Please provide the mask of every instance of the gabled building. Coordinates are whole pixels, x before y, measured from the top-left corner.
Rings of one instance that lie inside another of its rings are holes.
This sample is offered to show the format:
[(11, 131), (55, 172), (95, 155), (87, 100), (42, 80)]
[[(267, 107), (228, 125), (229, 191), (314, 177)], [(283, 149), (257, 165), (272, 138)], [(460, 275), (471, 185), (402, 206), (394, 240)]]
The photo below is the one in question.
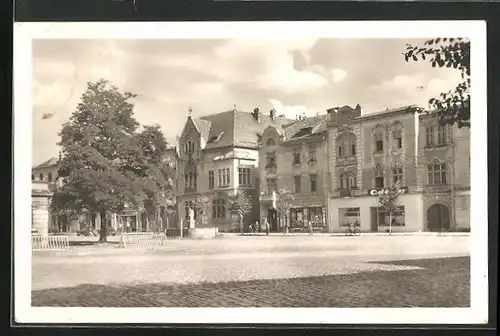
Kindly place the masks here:
[[(257, 107), (252, 113), (233, 110), (205, 116), (194, 119), (189, 115), (179, 139), (179, 151), (177, 189), (178, 212), (179, 216), (185, 223), (189, 218), (189, 209), (195, 210), (195, 199), (201, 195), (207, 196), (211, 202), (207, 213), (209, 225), (218, 227), (220, 231), (235, 231), (239, 229), (238, 220), (227, 209), (228, 197), (235, 194), (238, 190), (244, 190), (250, 194), (254, 203), (254, 211), (246, 216), (244, 220), (245, 225), (259, 219), (258, 202), (259, 175), (257, 170), (259, 159), (258, 148), (260, 139), (265, 129), (272, 125), (279, 127), (291, 121), (284, 118), (276, 116), (274, 110), (267, 114), (262, 114)], [(196, 226), (200, 228), (204, 225), (195, 211)]]
[(289, 232), (299, 232), (307, 229), (307, 223), (311, 221), (313, 228), (317, 231), (328, 231), (327, 218), (326, 199), (328, 192), (327, 127), (327, 114), (306, 118), (302, 118), (283, 125), (270, 125), (263, 133), (259, 155), (260, 189), (260, 211), (261, 221), (266, 217), (269, 223), (271, 231), (283, 231), (285, 223), (279, 217), (273, 203), (277, 193), (284, 191), (289, 192), (293, 195), (292, 206), (288, 217)]

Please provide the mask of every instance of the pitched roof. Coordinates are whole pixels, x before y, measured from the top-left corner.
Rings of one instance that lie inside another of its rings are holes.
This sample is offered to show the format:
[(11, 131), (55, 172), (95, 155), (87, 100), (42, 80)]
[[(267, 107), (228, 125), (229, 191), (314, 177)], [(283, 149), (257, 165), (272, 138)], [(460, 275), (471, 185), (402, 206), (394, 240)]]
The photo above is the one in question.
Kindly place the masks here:
[(419, 109), (420, 108), (416, 105), (408, 105), (404, 106), (388, 109), (381, 111), (374, 112), (361, 115), (356, 119), (363, 119), (368, 118), (385, 115), (388, 114), (398, 113), (409, 112), (413, 112)]
[(211, 122), (210, 120), (200, 119), (193, 119), (193, 121), (200, 132), (202, 137), (206, 143), (208, 141), (209, 131), (210, 133)]
[[(215, 114), (204, 116), (196, 120), (196, 125), (200, 128), (200, 132), (202, 132), (200, 125), (205, 124), (208, 130), (207, 141), (205, 149), (218, 148), (228, 146), (258, 148), (259, 139), (263, 132), (269, 125), (274, 125), (281, 129), (284, 124), (289, 124), (292, 120), (281, 117), (276, 117), (273, 119), (270, 115), (260, 114), (259, 120), (256, 120), (252, 113), (232, 110)], [(198, 123), (201, 119), (202, 123)]]
[(34, 167), (33, 168), (33, 169), (42, 168), (52, 167), (57, 165), (58, 159), (55, 157), (53, 157), (48, 160)]
[(326, 125), (327, 115), (321, 115), (317, 116), (311, 117), (299, 120), (289, 125), (284, 128), (285, 134), (285, 138), (288, 140), (296, 138), (303, 138), (312, 135), (320, 133), (326, 130)]

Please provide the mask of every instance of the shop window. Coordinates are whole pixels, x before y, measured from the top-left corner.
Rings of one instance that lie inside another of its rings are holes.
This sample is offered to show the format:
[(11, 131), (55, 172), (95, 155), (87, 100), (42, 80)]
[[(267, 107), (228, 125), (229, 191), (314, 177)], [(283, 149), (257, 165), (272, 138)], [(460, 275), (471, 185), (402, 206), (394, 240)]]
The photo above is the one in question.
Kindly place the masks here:
[(326, 227), (326, 210), (322, 207), (306, 207), (304, 208), (294, 208), (290, 209), (290, 223), (291, 229), (307, 229), (309, 221), (314, 228), (322, 228)]
[(353, 208), (340, 208), (339, 211), (339, 222), (341, 227), (346, 227), (351, 225), (356, 226), (360, 225), (360, 209), (359, 207), (355, 207)]
[(376, 223), (378, 227), (388, 227), (390, 222), (392, 222), (391, 227), (400, 227), (405, 226), (405, 206), (400, 206), (397, 210), (393, 212), (392, 217), (389, 212), (389, 211), (382, 207), (376, 207), (376, 217), (377, 223)]
[(225, 219), (226, 215), (226, 211), (225, 202), (223, 199), (217, 199), (212, 201), (212, 217), (215, 219)]
[(294, 187), (295, 193), (301, 193), (301, 177), (299, 174), (298, 176), (294, 176)]

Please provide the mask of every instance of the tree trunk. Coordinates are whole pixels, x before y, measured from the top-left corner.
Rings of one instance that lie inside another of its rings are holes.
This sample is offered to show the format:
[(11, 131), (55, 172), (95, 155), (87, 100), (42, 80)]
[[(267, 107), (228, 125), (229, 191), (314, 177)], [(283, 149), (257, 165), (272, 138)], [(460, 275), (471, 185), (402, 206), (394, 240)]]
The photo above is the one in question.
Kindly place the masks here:
[(102, 243), (107, 242), (107, 225), (104, 224), (102, 219), (104, 219), (105, 221), (106, 215), (106, 210), (100, 210), (101, 223), (100, 232), (99, 243)]
[(389, 214), (389, 235), (392, 235), (392, 211), (390, 211)]
[[(146, 230), (144, 231), (147, 231), (150, 226), (149, 219), (149, 215), (150, 215), (149, 211), (146, 211)], [(142, 232), (142, 228), (141, 226), (141, 230)]]
[(239, 223), (240, 221), (239, 225), (240, 223), (240, 232), (242, 236), (244, 234), (243, 230), (244, 232), (243, 227), (243, 217), (240, 213), (239, 217), (240, 219)]

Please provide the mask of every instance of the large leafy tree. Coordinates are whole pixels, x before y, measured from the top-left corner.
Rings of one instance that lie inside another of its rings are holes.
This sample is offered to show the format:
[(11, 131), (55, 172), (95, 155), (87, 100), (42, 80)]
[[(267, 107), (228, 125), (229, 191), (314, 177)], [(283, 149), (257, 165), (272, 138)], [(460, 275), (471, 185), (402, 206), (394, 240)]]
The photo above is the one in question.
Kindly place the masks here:
[(470, 127), (470, 87), (471, 83), (470, 74), (470, 41), (462, 38), (436, 38), (425, 41), (424, 46), (417, 46), (407, 45), (404, 55), (406, 61), (418, 61), (420, 60), (429, 61), (432, 67), (443, 67), (455, 69), (461, 73), (462, 80), (454, 89), (450, 88), (450, 91), (441, 93), (439, 97), (434, 97), (429, 100), (429, 104), (432, 112), (438, 115), (442, 124), (455, 124), (459, 127)]
[(401, 189), (401, 184), (398, 182), (393, 185), (389, 188), (385, 190), (385, 192), (379, 194), (379, 202), (384, 209), (389, 213), (389, 234), (392, 235), (392, 219), (395, 214), (399, 211), (400, 203), (400, 197), (403, 193), (403, 189)]
[[(64, 124), (60, 134), (61, 158), (59, 164), (59, 175), (63, 180), (63, 185), (59, 192), (59, 197), (65, 198), (65, 207), (99, 213), (103, 221), (108, 211), (121, 212), (126, 204), (137, 208), (149, 200), (154, 200), (160, 188), (157, 186), (166, 184), (156, 165), (161, 160), (166, 144), (162, 134), (157, 126), (145, 127), (142, 132), (138, 132), (139, 123), (134, 119), (132, 99), (136, 96), (129, 92), (122, 93), (105, 79), (94, 83), (88, 83), (87, 89), (83, 94), (80, 102), (68, 122)], [(104, 242), (107, 236), (106, 225), (101, 225), (99, 241)]]
[(243, 234), (243, 220), (244, 216), (252, 211), (252, 199), (251, 195), (247, 192), (243, 190), (240, 190), (234, 195), (229, 196), (228, 201), (228, 209), (234, 212), (238, 215), (239, 219), (239, 225), (240, 233)]

